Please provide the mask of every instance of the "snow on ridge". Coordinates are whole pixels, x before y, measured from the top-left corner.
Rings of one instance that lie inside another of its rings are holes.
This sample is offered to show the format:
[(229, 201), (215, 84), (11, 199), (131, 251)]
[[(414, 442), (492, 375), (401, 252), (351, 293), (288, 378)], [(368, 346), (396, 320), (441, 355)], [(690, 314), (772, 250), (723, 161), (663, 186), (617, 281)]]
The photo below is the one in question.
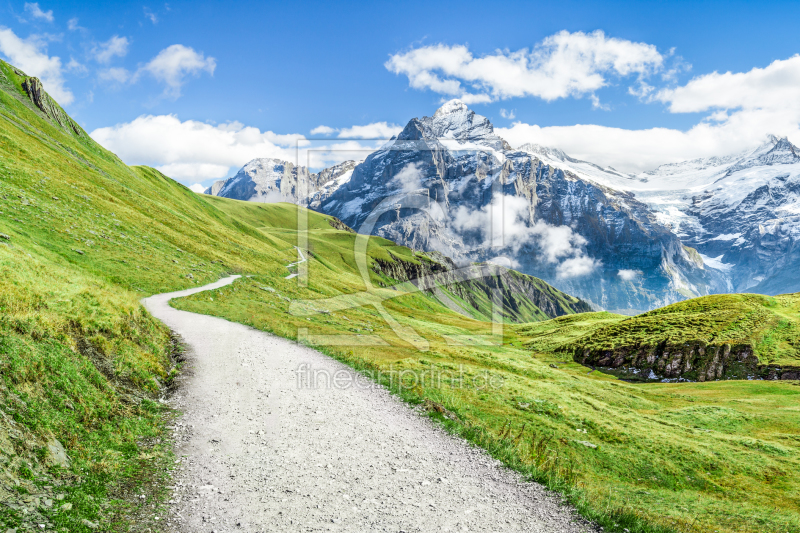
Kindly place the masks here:
[(735, 265), (731, 263), (724, 263), (722, 260), (724, 254), (717, 256), (719, 257), (713, 258), (705, 255), (701, 253), (700, 255), (703, 260), (704, 264), (712, 268), (725, 272), (730, 271)]

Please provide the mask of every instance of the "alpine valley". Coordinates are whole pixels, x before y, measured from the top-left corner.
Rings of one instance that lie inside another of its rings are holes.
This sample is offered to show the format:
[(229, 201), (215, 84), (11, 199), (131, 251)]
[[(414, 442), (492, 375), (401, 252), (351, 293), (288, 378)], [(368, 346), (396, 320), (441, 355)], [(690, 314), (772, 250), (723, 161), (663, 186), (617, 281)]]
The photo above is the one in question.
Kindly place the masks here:
[(540, 277), (561, 290), (587, 300), (597, 308), (631, 315), (697, 296), (727, 292), (786, 293), (800, 290), (800, 280), (794, 274), (800, 265), (800, 153), (786, 138), (769, 137), (764, 144), (745, 153), (670, 164), (636, 175), (575, 159), (556, 148), (527, 144), (514, 148), (496, 134), (490, 121), (453, 99), (429, 117), (411, 119), (401, 133), (360, 162), (347, 161), (317, 173), (285, 161), (258, 158), (246, 164), (238, 174), (207, 189), (206, 194), (259, 202), (288, 201), (334, 216), (358, 231), (372, 233), (419, 250), (441, 252), (463, 263), (482, 261), (495, 262)]

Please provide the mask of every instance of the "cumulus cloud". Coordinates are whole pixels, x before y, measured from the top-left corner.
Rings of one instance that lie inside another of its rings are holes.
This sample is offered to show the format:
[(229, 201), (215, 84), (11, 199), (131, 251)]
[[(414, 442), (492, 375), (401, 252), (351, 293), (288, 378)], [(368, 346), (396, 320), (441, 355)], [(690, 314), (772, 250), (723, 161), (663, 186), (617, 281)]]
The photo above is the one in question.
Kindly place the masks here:
[(123, 84), (127, 82), (131, 79), (132, 75), (128, 70), (120, 67), (114, 67), (101, 70), (97, 73), (100, 80), (107, 81), (119, 84)]
[(74, 18), (69, 19), (67, 25), (67, 26), (70, 31), (82, 30), (86, 29), (78, 25), (79, 21), (80, 20), (76, 17), (72, 17)]
[(321, 125), (314, 128), (309, 132), (313, 135), (329, 135), (339, 130), (328, 126), (327, 126)]
[(205, 191), (207, 187), (205, 187), (201, 184), (200, 183), (196, 183), (188, 187), (191, 191), (196, 193), (197, 194), (201, 194)]
[(800, 94), (800, 54), (785, 60), (777, 60), (764, 68), (754, 68), (747, 72), (734, 73), (728, 72), (721, 74), (716, 72), (696, 77), (684, 86), (671, 89), (665, 89), (658, 92), (655, 99), (669, 104), (670, 111), (674, 113), (701, 112), (713, 109), (759, 109), (780, 107), (794, 103)]
[(107, 64), (115, 57), (124, 57), (127, 53), (130, 42), (126, 37), (120, 37), (115, 35), (107, 41), (96, 45), (92, 48), (91, 52), (95, 59), (100, 63)]
[(595, 260), (587, 256), (579, 256), (568, 258), (558, 265), (557, 272), (557, 278), (562, 279), (571, 278), (584, 276), (589, 274), (596, 269), (599, 263)]
[(553, 126), (547, 127), (517, 123), (508, 128), (497, 128), (496, 132), (515, 146), (530, 142), (560, 148), (573, 157), (631, 172), (650, 170), (661, 164), (702, 157), (727, 155), (753, 148), (765, 141), (767, 135), (787, 136), (796, 143), (800, 141), (800, 56), (796, 55), (788, 59), (775, 61), (766, 67), (739, 73), (714, 73), (697, 76), (682, 86), (656, 91), (651, 88), (646, 91), (650, 102), (664, 102), (671, 113), (708, 113), (702, 121), (685, 131), (666, 128), (631, 130), (594, 125)]
[(378, 139), (387, 139), (401, 132), (403, 128), (401, 126), (383, 121), (364, 125), (358, 125), (347, 128), (343, 128), (339, 130), (338, 137), (343, 138)]
[(188, 77), (196, 77), (205, 72), (212, 76), (217, 65), (214, 57), (205, 57), (202, 52), (198, 52), (191, 48), (177, 43), (164, 49), (154, 58), (138, 70), (132, 79), (136, 80), (142, 75), (149, 75), (166, 85), (164, 95), (173, 98), (178, 98), (181, 94), (181, 89)]
[(635, 75), (641, 79), (663, 68), (664, 58), (653, 45), (609, 37), (599, 30), (591, 33), (562, 31), (546, 38), (532, 49), (522, 49), (517, 51), (499, 50), (481, 57), (474, 56), (467, 46), (440, 44), (420, 47), (391, 56), (384, 66), (391, 72), (408, 77), (410, 87), (418, 89), (426, 89), (449, 96), (457, 96), (466, 103), (481, 103), (517, 97), (533, 96), (547, 101), (590, 94), (607, 85), (609, 76), (625, 77)]
[(191, 183), (226, 177), (229, 173), (255, 158), (270, 157), (318, 168), (350, 159), (361, 159), (376, 148), (351, 141), (321, 145), (312, 144), (299, 134), (278, 134), (235, 122), (213, 125), (192, 120), (182, 121), (175, 115), (144, 115), (130, 122), (97, 129), (91, 132), (91, 136), (99, 143), (117, 154), (128, 164), (144, 164), (153, 166), (168, 176)]
[(323, 125), (316, 127), (309, 132), (313, 135), (329, 135), (338, 132), (338, 138), (363, 139), (388, 139), (402, 131), (403, 127), (395, 124), (390, 124), (385, 121), (381, 122), (377, 122), (364, 125), (356, 125), (346, 128), (335, 128)]
[(24, 8), (25, 12), (29, 13), (32, 17), (36, 19), (41, 19), (50, 22), (54, 21), (53, 10), (44, 11), (41, 9), (38, 3), (25, 3)]
[(586, 240), (567, 226), (554, 226), (541, 221), (531, 223), (531, 204), (524, 198), (496, 193), (489, 204), (478, 210), (472, 210), (465, 206), (460, 206), (450, 214), (450, 227), (460, 233), (475, 233), (481, 237), (483, 246), (498, 249), (508, 249), (516, 255), (524, 245), (532, 245), (539, 249), (545, 262), (556, 265), (556, 273), (559, 278), (568, 278), (584, 275), (595, 269), (600, 264), (595, 260), (586, 256), (582, 248)]
[(637, 270), (625, 269), (620, 269), (618, 272), (618, 276), (625, 281), (631, 281), (642, 275), (642, 271)]
[(90, 135), (99, 143), (117, 154), (128, 164), (146, 164), (154, 166), (166, 174), (179, 179), (193, 178), (197, 181), (225, 177), (231, 167), (238, 167), (256, 157), (273, 157), (292, 160), (294, 155), (287, 145), (288, 138), (269, 131), (265, 132), (237, 123), (229, 123), (216, 126), (192, 120), (180, 121), (176, 115), (144, 115), (131, 122), (94, 130)]
[(33, 36), (25, 40), (21, 39), (10, 29), (0, 27), (0, 51), (8, 61), (31, 76), (39, 77), (48, 93), (52, 96), (62, 105), (68, 105), (74, 101), (73, 93), (65, 86), (62, 64), (60, 58), (55, 56), (48, 56), (46, 52), (46, 44)]
[(389, 185), (399, 188), (402, 192), (409, 193), (421, 188), (422, 174), (420, 170), (420, 163), (409, 163), (396, 174), (389, 183)]

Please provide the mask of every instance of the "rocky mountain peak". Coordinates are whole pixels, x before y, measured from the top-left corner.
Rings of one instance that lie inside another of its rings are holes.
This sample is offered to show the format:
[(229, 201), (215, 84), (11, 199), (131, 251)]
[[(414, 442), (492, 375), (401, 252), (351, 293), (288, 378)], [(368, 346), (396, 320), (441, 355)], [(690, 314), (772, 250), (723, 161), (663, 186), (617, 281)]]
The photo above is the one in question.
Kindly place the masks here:
[(771, 136), (774, 140), (775, 138), (774, 145), (772, 152), (788, 152), (796, 156), (798, 155), (798, 148), (791, 143), (788, 139), (788, 137), (776, 138), (774, 136)]
[(428, 140), (447, 141), (451, 139), (456, 141), (460, 144), (474, 144), (491, 148), (499, 151), (512, 149), (507, 142), (495, 134), (492, 123), (485, 117), (477, 114), (459, 100), (455, 99), (445, 103), (436, 111), (432, 117), (424, 117), (420, 120), (414, 119), (406, 127), (405, 133), (411, 134), (411, 131), (407, 131), (412, 122), (417, 121), (421, 131), (423, 139)]
[(466, 104), (464, 104), (461, 100), (457, 99), (453, 99), (443, 104), (434, 114), (434, 117), (438, 117), (443, 116), (448, 114), (459, 113), (466, 113), (470, 112)]
[(761, 166), (766, 166), (792, 164), (800, 163), (800, 150), (789, 141), (787, 137), (778, 137), (774, 135), (767, 135), (767, 142), (749, 154), (746, 155), (728, 170), (729, 174), (741, 170)]

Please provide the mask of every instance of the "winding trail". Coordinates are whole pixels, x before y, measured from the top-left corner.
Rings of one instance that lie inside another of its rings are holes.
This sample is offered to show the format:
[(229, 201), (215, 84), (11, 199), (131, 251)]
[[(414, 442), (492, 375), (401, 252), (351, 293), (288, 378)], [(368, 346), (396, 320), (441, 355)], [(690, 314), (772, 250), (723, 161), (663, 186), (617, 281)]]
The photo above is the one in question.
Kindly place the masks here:
[(153, 296), (142, 301), (150, 312), (183, 337), (189, 348), (188, 370), (171, 404), (183, 412), (176, 425), (177, 453), (183, 459), (176, 474), (171, 515), (166, 518), (168, 530), (183, 533), (217, 532), (308, 531), (388, 532), (509, 531), (571, 533), (590, 531), (591, 527), (537, 484), (527, 483), (480, 450), (448, 434), (382, 388), (359, 379), (359, 386), (325, 388), (320, 378), (316, 387), (298, 386), (298, 368), (353, 378), (358, 374), (325, 355), (282, 338), (218, 318), (176, 310), (168, 305), (169, 299), (231, 284), (237, 275), (203, 287)]

